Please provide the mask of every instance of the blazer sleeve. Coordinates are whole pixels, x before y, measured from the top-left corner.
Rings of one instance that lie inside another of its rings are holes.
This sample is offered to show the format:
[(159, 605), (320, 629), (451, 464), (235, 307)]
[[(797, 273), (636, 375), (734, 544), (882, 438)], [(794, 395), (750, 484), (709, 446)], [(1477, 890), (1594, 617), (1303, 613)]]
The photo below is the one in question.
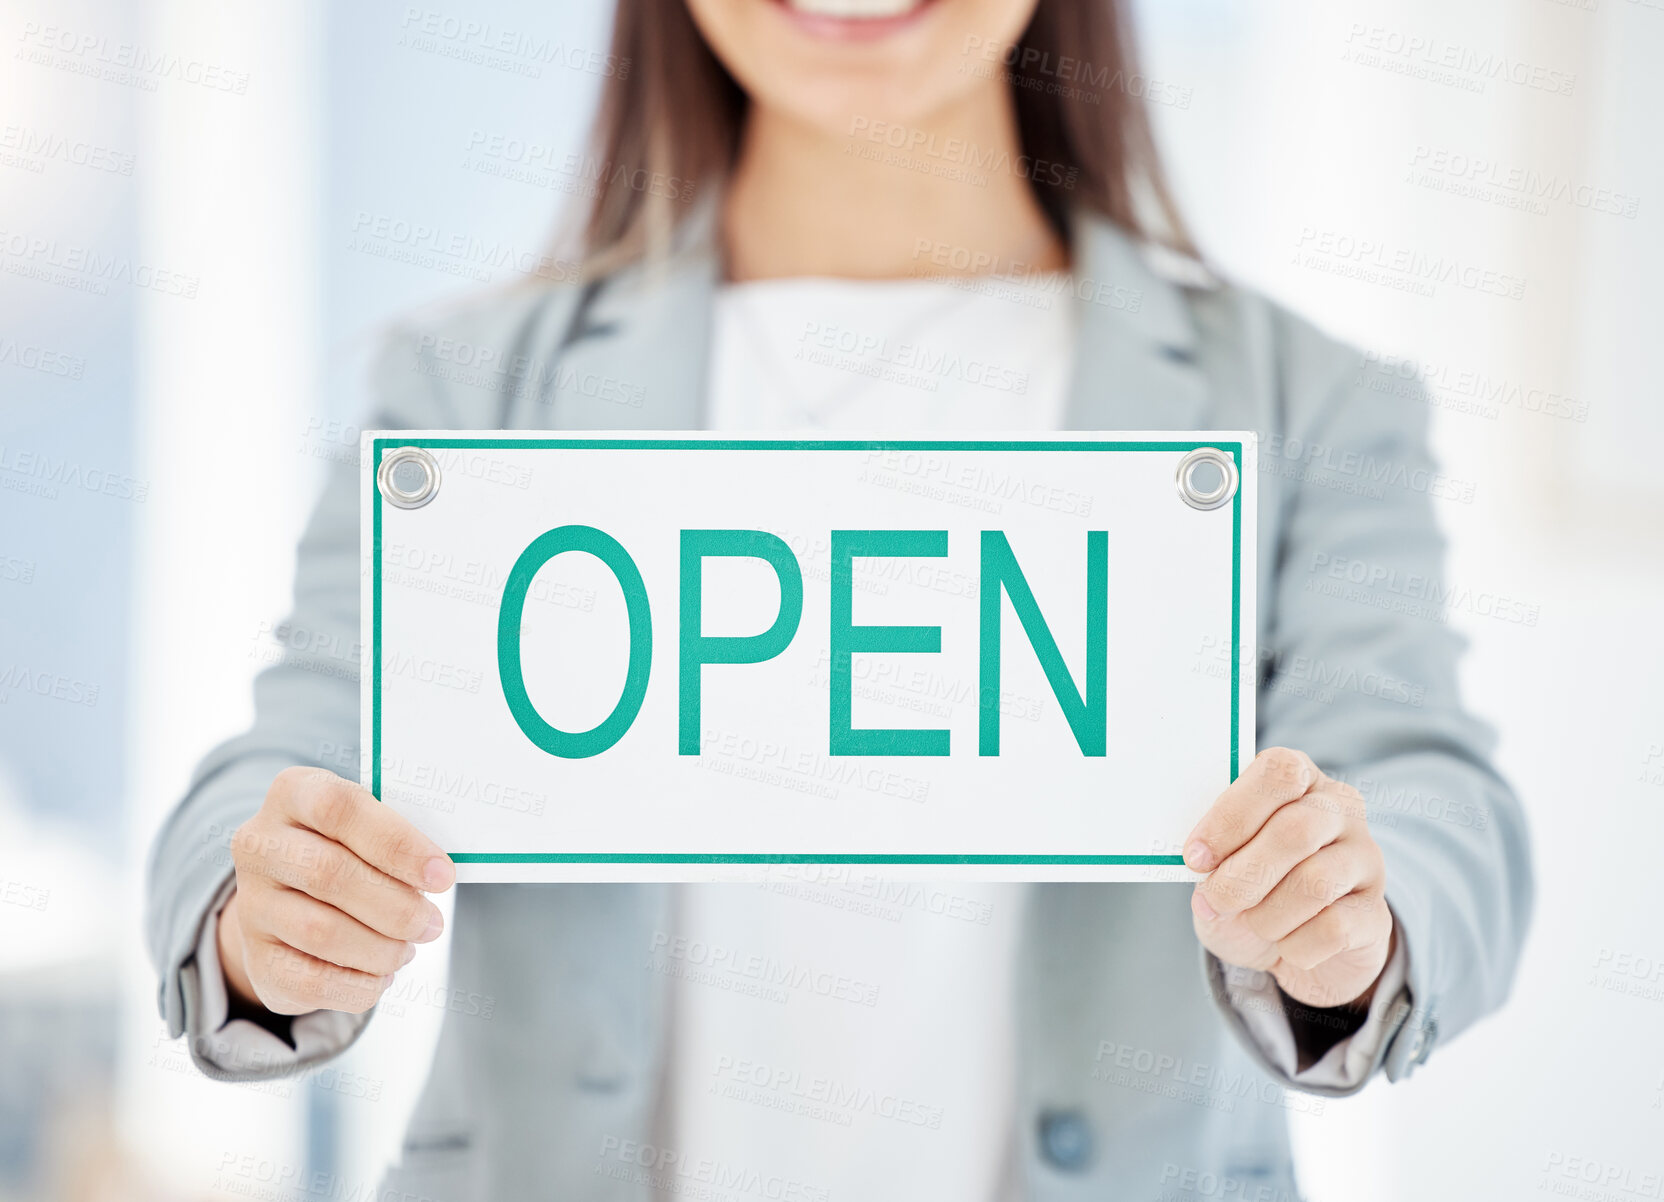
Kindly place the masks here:
[[(1451, 602), (1465, 607), (1475, 594), (1451, 585), (1434, 500), (1472, 501), (1474, 486), (1441, 473), (1428, 450), (1429, 404), (1422, 384), (1368, 371), (1360, 355), (1285, 317), (1279, 332), (1280, 430), (1267, 434), (1259, 450), (1263, 502), (1281, 511), (1261, 514), (1281, 531), (1260, 597), (1270, 608), (1269, 635), (1259, 650), (1259, 745), (1305, 750), (1324, 771), (1360, 789), (1387, 868), (1386, 896), (1408, 956), (1408, 988), (1360, 1080), (1323, 1092), (1354, 1093), (1381, 1067), (1394, 1082), (1427, 1060), (1435, 1048), (1502, 1003), (1509, 992), (1531, 913), (1533, 886), (1526, 829), (1520, 804), (1491, 763), (1494, 733), (1465, 710), (1458, 693), (1457, 664), (1466, 641), (1450, 627)], [(1252, 1056), (1289, 1088), (1310, 1088), (1278, 1067), (1235, 1019), (1214, 963), (1211, 989)]]
[[(253, 728), (213, 749), (195, 770), (186, 796), (171, 813), (154, 841), (147, 879), (145, 925), (150, 954), (159, 975), (159, 1008), (171, 1038), (189, 1031), (192, 1055), (203, 1070), (218, 1078), (249, 1079), (296, 1071), (338, 1054), (358, 1036), (368, 1016), (332, 1025), (337, 1035), (289, 1061), (280, 1057), (233, 1065), (213, 1054), (203, 1021), (205, 984), (198, 978), (196, 949), (209, 915), (216, 912), (234, 874), (228, 844), (236, 829), (257, 811), (275, 774), (289, 766), (314, 764), (355, 780), (359, 772), (360, 577), (358, 448), (341, 447), (342, 457), (328, 465), (325, 487), (299, 545), (293, 611), (276, 632), (280, 655), (256, 678)], [(373, 403), (365, 428), (444, 428), (455, 423), (423, 362), (416, 333), (400, 329), (389, 338), (371, 374)]]

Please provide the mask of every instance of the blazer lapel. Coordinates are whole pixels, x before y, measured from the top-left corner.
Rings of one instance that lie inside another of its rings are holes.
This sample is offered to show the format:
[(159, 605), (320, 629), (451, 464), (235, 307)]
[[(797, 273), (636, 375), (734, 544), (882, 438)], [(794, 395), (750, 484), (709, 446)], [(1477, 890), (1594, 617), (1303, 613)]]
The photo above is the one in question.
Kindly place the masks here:
[[(711, 192), (688, 219), (671, 254), (661, 261), (630, 266), (590, 286), (569, 329), (553, 391), (555, 424), (570, 429), (696, 429), (704, 425), (713, 302), (722, 273), (716, 243), (717, 194)], [(1075, 359), (1065, 411), (1066, 428), (1086, 430), (1200, 429), (1209, 406), (1207, 379), (1197, 360), (1198, 335), (1178, 281), (1182, 266), (1163, 274), (1127, 235), (1100, 218), (1082, 217), (1075, 228), (1074, 303), (1077, 326)], [(1190, 266), (1191, 283), (1202, 283)]]
[(720, 281), (720, 258), (715, 245), (716, 196), (708, 194), (685, 224), (670, 254), (661, 260), (631, 265), (593, 284), (578, 307), (562, 351), (553, 400), (557, 426), (572, 429), (694, 429), (703, 426), (714, 295)]
[(1105, 220), (1085, 216), (1076, 223), (1074, 280), (1077, 323), (1075, 362), (1065, 413), (1065, 427), (1084, 430), (1187, 430), (1199, 428), (1209, 405), (1207, 379), (1197, 360), (1198, 334), (1176, 277), (1187, 270), (1197, 285), (1206, 283), (1195, 266), (1175, 259), (1164, 275), (1127, 236)]

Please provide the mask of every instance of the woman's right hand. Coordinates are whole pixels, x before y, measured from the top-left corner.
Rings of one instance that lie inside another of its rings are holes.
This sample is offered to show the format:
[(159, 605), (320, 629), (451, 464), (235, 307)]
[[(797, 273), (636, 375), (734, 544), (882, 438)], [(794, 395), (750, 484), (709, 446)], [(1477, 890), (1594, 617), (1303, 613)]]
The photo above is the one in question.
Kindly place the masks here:
[(359, 1013), (372, 1008), (393, 979), (394, 972), (413, 958), (416, 944), (436, 940), (444, 925), (438, 908), (422, 894), (447, 890), (455, 880), (455, 866), (431, 840), (361, 787), (323, 769), (294, 767), (279, 773), (258, 812), (235, 832), (231, 843), (237, 888), (219, 916), (217, 943), (227, 985), (235, 997), (283, 1015), (326, 1009)]

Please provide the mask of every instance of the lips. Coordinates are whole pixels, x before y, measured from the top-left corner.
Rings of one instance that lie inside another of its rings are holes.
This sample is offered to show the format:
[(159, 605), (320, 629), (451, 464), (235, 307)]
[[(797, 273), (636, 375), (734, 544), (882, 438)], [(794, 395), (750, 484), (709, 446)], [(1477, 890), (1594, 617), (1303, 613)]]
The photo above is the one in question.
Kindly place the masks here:
[(925, 6), (928, 0), (783, 0), (786, 7), (806, 16), (844, 20), (878, 20), (905, 16)]
[(914, 27), (938, 0), (773, 0), (776, 6), (800, 32), (821, 41), (870, 44)]

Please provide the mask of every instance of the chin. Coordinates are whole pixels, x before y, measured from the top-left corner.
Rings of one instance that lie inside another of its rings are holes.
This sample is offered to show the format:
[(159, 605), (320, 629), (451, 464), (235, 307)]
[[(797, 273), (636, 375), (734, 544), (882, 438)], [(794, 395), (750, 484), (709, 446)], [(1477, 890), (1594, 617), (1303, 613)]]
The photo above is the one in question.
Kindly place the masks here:
[(1033, 14), (1034, 0), (689, 0), (691, 10), (713, 49), (754, 100), (823, 131), (848, 135), (854, 120), (916, 123), (986, 80), (972, 69), (984, 66), (974, 48), (1016, 39)]

